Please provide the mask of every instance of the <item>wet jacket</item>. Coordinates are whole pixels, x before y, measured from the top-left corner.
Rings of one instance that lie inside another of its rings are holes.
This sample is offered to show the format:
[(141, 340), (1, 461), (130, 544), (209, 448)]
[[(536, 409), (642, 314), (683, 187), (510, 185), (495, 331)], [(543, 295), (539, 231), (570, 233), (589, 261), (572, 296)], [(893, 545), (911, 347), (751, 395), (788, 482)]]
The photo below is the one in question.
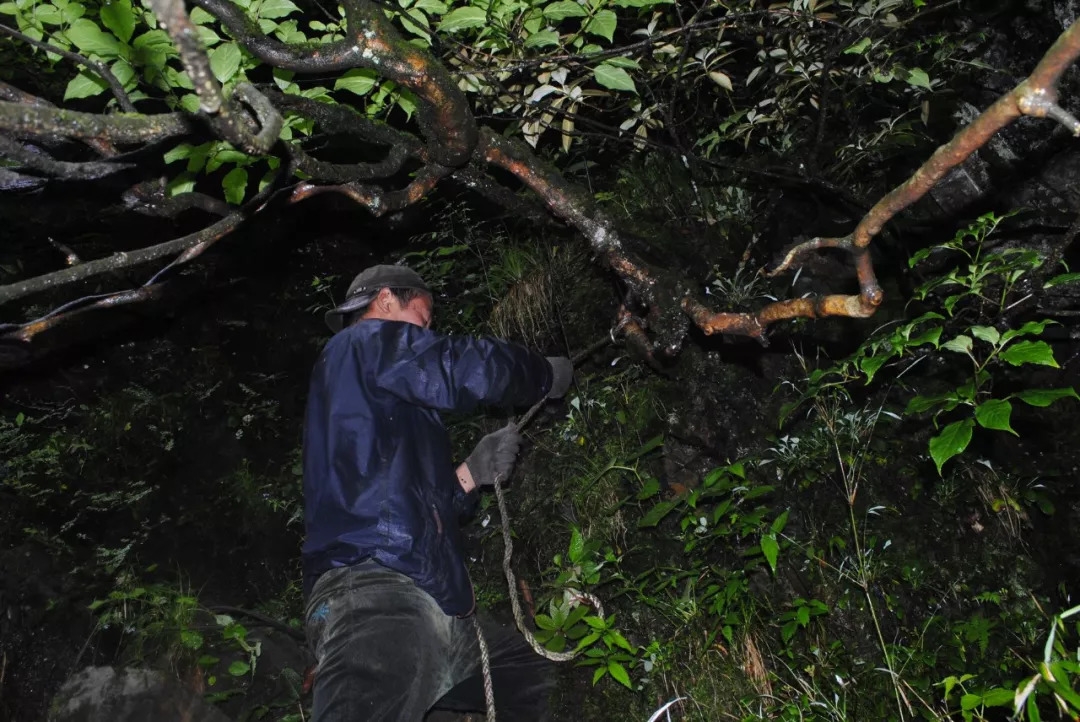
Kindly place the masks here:
[(455, 500), (463, 497), (455, 472), (449, 437), (439, 412), (468, 412), (480, 405), (518, 407), (533, 404), (549, 391), (553, 373), (545, 358), (514, 344), (490, 339), (445, 336), (409, 323), (367, 319), (342, 330), (329, 341), (313, 370), (306, 413), (304, 440), (304, 485), (306, 538), (303, 548), (305, 596), (309, 595), (317, 577), (330, 568), (351, 565), (369, 558), (408, 576), (433, 597), (447, 614), (464, 615), (472, 611), (474, 599), (460, 544)]

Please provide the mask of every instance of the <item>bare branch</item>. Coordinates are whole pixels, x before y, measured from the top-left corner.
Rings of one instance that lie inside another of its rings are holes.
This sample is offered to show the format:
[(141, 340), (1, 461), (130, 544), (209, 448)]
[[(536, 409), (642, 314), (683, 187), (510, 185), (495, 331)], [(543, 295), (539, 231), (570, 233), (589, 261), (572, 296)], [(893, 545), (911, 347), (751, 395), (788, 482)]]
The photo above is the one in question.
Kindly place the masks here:
[(0, 24), (0, 32), (20, 40), (32, 46), (65, 58), (85, 67), (100, 76), (109, 86), (121, 109), (125, 112), (138, 112), (120, 82), (107, 66), (93, 61), (78, 54), (32, 38), (6, 25)]
[(189, 117), (179, 113), (148, 115), (123, 114), (101, 115), (33, 105), (0, 101), (0, 130), (5, 130), (21, 136), (50, 137), (65, 137), (86, 140), (97, 139), (120, 143), (142, 143), (191, 134), (196, 130)]
[(400, 210), (418, 201), (428, 194), (440, 180), (451, 173), (453, 169), (431, 164), (417, 172), (413, 181), (405, 188), (401, 190), (388, 192), (378, 187), (352, 183), (337, 185), (316, 185), (309, 183), (297, 185), (290, 199), (295, 202), (328, 192), (343, 194), (365, 207), (377, 218), (389, 212)]
[(0, 133), (0, 156), (19, 163), (21, 167), (35, 170), (47, 175), (67, 180), (91, 180), (101, 178), (134, 167), (131, 163), (115, 163), (107, 161), (74, 162), (58, 161), (41, 151), (32, 150)]

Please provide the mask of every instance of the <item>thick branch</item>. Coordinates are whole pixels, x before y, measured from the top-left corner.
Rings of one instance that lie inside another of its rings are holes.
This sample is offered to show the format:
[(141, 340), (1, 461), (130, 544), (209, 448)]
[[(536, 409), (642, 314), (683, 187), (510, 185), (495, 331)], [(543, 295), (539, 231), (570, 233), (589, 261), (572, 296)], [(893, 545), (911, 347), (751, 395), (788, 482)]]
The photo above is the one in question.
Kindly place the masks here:
[(200, 111), (211, 117), (211, 124), (225, 140), (253, 155), (265, 154), (277, 140), (283, 121), (280, 115), (267, 99), (248, 83), (238, 83), (235, 88), (235, 96), (248, 104), (256, 114), (257, 124), (253, 123), (234, 99), (225, 96), (221, 87), (211, 70), (209, 58), (199, 37), (196, 26), (192, 23), (182, 0), (151, 0), (151, 6), (177, 48), (186, 71), (191, 79), (200, 103)]
[[(331, 72), (363, 67), (377, 70), (380, 75), (415, 93), (420, 101), (418, 116), (421, 131), (427, 140), (432, 161), (444, 166), (457, 167), (468, 162), (477, 139), (477, 128), (467, 100), (443, 66), (430, 54), (403, 40), (378, 5), (368, 0), (347, 0), (345, 4), (348, 33), (346, 39), (314, 49), (293, 46), (271, 39), (236, 5), (226, 0), (192, 0), (195, 4), (218, 18), (248, 51), (271, 66), (302, 72)], [(160, 2), (173, 2), (177, 0), (156, 0)]]
[(117, 163), (105, 161), (75, 162), (57, 161), (41, 151), (34, 151), (11, 139), (0, 134), (0, 156), (19, 163), (21, 167), (35, 170), (47, 175), (67, 180), (91, 180), (101, 178), (131, 168), (133, 164)]
[(0, 287), (0, 305), (34, 293), (54, 288), (103, 274), (135, 266), (178, 253), (195, 246), (209, 238), (217, 239), (235, 230), (243, 221), (246, 215), (238, 211), (214, 224), (195, 233), (152, 246), (129, 252), (120, 252), (104, 258), (87, 262), (65, 269)]
[(190, 118), (178, 113), (149, 115), (123, 114), (101, 115), (5, 101), (0, 101), (0, 130), (5, 130), (21, 136), (50, 137), (65, 137), (86, 140), (106, 140), (116, 143), (143, 143), (190, 134), (195, 130)]
[(428, 165), (416, 173), (414, 180), (404, 189), (388, 192), (378, 187), (353, 183), (338, 185), (317, 185), (306, 183), (298, 185), (293, 192), (291, 200), (295, 202), (328, 192), (343, 194), (365, 207), (377, 218), (387, 213), (401, 210), (417, 202), (429, 193), (439, 181), (451, 173), (452, 169), (436, 165)]

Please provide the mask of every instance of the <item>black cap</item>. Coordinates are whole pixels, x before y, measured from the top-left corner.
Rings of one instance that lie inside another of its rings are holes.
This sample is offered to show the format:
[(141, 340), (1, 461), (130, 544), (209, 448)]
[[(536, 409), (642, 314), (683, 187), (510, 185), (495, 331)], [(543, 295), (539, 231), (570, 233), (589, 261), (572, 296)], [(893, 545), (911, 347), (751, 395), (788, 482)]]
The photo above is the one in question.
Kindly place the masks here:
[(332, 332), (336, 333), (342, 329), (345, 315), (365, 307), (370, 300), (368, 295), (383, 288), (404, 288), (422, 291), (430, 295), (431, 291), (420, 276), (410, 268), (398, 265), (376, 265), (364, 270), (354, 278), (348, 289), (345, 302), (327, 312), (324, 317), (326, 323)]

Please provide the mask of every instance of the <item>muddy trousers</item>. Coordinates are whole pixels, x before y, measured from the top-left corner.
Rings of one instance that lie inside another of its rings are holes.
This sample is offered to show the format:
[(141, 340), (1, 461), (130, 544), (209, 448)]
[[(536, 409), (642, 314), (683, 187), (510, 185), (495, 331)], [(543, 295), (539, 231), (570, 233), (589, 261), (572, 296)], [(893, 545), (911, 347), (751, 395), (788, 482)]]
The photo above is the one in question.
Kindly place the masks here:
[[(485, 706), (480, 652), (473, 621), (446, 615), (431, 596), (418, 588), (408, 577), (369, 561), (350, 567), (334, 569), (322, 575), (313, 588), (306, 610), (306, 633), (317, 662), (314, 690), (313, 722), (420, 722), (430, 709), (483, 713)], [(547, 700), (553, 684), (552, 665), (529, 648), (517, 630), (480, 619), (489, 650), (497, 716), (500, 721), (547, 720)]]

